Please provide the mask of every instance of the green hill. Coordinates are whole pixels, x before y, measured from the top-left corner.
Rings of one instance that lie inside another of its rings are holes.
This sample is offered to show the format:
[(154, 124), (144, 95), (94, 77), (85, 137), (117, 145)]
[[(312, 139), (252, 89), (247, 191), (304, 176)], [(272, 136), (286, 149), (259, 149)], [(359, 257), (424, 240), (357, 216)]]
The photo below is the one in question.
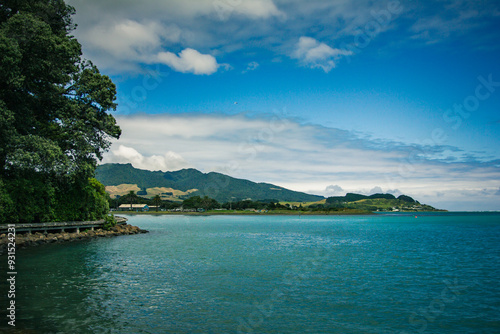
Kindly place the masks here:
[(405, 195), (401, 195), (397, 198), (391, 194), (374, 194), (369, 196), (357, 194), (349, 193), (344, 196), (340, 196), (330, 197), (326, 199), (325, 206), (336, 207), (344, 207), (372, 211), (391, 211), (395, 210), (400, 211), (440, 211), (429, 205), (422, 204), (410, 197)]
[[(382, 199), (393, 200), (397, 198), (393, 194), (382, 194), (364, 195), (352, 193), (348, 193), (344, 196), (329, 197), (326, 201), (327, 204), (346, 203), (350, 202), (354, 202), (366, 199)], [(398, 197), (398, 198), (412, 203), (416, 201), (411, 198), (412, 197), (402, 195)]]
[[(160, 195), (163, 200), (181, 201), (191, 196), (207, 196), (216, 200), (221, 203), (232, 202), (249, 199), (256, 201), (272, 200), (282, 202), (315, 202), (314, 207), (329, 209), (349, 208), (370, 211), (390, 211), (394, 210), (405, 211), (438, 211), (430, 206), (421, 204), (409, 196), (403, 195), (396, 198), (393, 194), (374, 194), (369, 196), (352, 193), (348, 193), (344, 196), (330, 197), (326, 199), (321, 196), (308, 194), (294, 191), (268, 183), (257, 183), (247, 180), (234, 178), (217, 172), (203, 173), (195, 169), (183, 169), (178, 171), (168, 172), (143, 170), (135, 168), (130, 164), (105, 164), (97, 167), (96, 178), (106, 186), (106, 190), (114, 197), (118, 195), (126, 195), (130, 191), (135, 191), (138, 195), (149, 198)], [(317, 203), (324, 200), (324, 204)]]
[(185, 194), (178, 197), (180, 199), (192, 196), (207, 196), (221, 202), (226, 202), (247, 199), (251, 199), (255, 201), (262, 200), (309, 202), (321, 200), (325, 197), (293, 191), (274, 185), (266, 183), (257, 183), (242, 179), (234, 178), (217, 172), (203, 173), (195, 169), (184, 169), (172, 172), (152, 171), (136, 169), (130, 164), (106, 164), (98, 166), (95, 177), (106, 186), (135, 185), (139, 188), (138, 194), (142, 196), (150, 196), (160, 188), (166, 196), (179, 191)]

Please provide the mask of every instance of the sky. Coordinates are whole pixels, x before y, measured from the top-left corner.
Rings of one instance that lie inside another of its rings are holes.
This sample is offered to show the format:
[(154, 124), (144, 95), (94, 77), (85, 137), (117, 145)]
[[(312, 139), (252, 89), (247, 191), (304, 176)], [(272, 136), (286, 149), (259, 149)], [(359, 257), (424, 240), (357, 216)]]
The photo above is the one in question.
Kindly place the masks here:
[(112, 112), (122, 129), (121, 139), (114, 140), (102, 163), (132, 163), (136, 168), (167, 171), (195, 168), (204, 172), (214, 171), (258, 182), (268, 182), (294, 190), (326, 196), (338, 196), (350, 192), (369, 194), (380, 192), (409, 195), (424, 203), (448, 210), (500, 210), (500, 5), (499, 1), (427, 0), (354, 1), (292, 0), (67, 0), (77, 10), (74, 20), (78, 27), (73, 33), (82, 45), (85, 58), (89, 59), (117, 85), (117, 110)]

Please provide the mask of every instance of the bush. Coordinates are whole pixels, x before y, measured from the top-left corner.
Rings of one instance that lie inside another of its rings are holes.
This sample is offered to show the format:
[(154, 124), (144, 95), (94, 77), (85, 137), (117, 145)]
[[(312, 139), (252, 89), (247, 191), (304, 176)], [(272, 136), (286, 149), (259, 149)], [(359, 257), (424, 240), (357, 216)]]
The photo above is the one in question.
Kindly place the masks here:
[(116, 226), (117, 222), (113, 214), (109, 214), (104, 217), (105, 222), (103, 225), (103, 229), (105, 230), (109, 230), (113, 227)]
[(4, 184), (1, 179), (0, 182), (0, 222), (13, 222), (17, 221), (17, 218), (15, 218), (14, 205), (14, 204), (9, 194), (5, 188)]

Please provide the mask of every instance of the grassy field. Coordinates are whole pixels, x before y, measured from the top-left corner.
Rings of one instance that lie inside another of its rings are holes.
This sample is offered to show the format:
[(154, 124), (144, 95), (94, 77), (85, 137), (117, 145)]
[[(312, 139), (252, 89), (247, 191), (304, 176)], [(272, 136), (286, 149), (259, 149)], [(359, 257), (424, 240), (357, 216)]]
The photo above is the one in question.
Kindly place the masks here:
[[(172, 188), (160, 187), (156, 187), (152, 188), (146, 188), (147, 195), (141, 195), (141, 197), (148, 198), (152, 198), (156, 196), (156, 195), (160, 195), (161, 199), (164, 200), (177, 201), (182, 202), (182, 198), (181, 200), (180, 197), (185, 196), (197, 191), (197, 189), (192, 189), (185, 191), (177, 190)], [(115, 198), (118, 196), (124, 196), (130, 193), (130, 191), (134, 191), (136, 193), (142, 190), (136, 184), (121, 184), (117, 186), (106, 186), (105, 189), (109, 193), (111, 198)]]
[(302, 205), (302, 207), (308, 207), (312, 205), (323, 204), (323, 206), (326, 202), (326, 198), (322, 200), (313, 202), (294, 202), (280, 201), (280, 204), (285, 205), (289, 204), (290, 205), (294, 205), (292, 206), (298, 207)]

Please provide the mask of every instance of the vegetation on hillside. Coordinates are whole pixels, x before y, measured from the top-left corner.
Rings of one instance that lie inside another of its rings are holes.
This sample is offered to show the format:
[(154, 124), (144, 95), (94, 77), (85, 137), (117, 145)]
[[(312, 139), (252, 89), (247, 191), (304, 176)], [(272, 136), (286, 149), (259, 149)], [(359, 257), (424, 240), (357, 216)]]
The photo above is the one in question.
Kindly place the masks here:
[(357, 209), (372, 211), (438, 211), (433, 207), (428, 205), (422, 204), (410, 197), (405, 195), (401, 195), (397, 198), (391, 194), (374, 194), (369, 196), (357, 194), (349, 193), (344, 196), (330, 197), (326, 199), (325, 206), (328, 207), (333, 207)]
[(120, 129), (108, 111), (116, 108), (115, 99), (116, 89), (109, 77), (102, 75), (92, 63), (81, 58), (81, 46), (71, 34), (74, 27), (72, 20), (74, 9), (60, 0), (3, 0), (0, 6), (0, 223), (35, 222), (99, 219), (107, 213), (108, 208), (103, 185), (93, 178), (97, 162), (110, 144), (110, 139), (120, 137)]
[[(318, 213), (325, 214), (368, 213), (376, 211), (436, 211), (436, 209), (430, 206), (421, 204), (407, 196), (395, 198), (394, 196), (386, 194), (378, 194), (375, 196), (351, 202), (344, 202), (340, 203), (336, 200), (332, 203), (327, 201), (309, 202), (283, 202), (272, 200), (253, 201), (249, 200), (231, 201), (223, 203), (219, 203), (214, 199), (207, 197), (194, 196), (186, 199), (182, 202), (178, 202), (162, 200), (157, 196), (151, 199), (145, 198), (137, 195), (132, 190), (128, 195), (110, 199), (110, 207), (118, 209), (123, 204), (135, 204), (146, 204), (155, 208), (153, 211), (179, 211), (183, 212), (198, 211), (206, 212), (211, 210), (215, 210), (219, 213), (227, 212), (228, 213), (249, 212), (266, 213), (285, 213), (312, 214)], [(347, 199), (358, 198), (349, 195)]]
[[(203, 173), (195, 169), (187, 169), (171, 172), (151, 171), (136, 169), (130, 164), (105, 164), (98, 167), (96, 173), (96, 178), (106, 186), (118, 186), (124, 184), (137, 185), (141, 190), (142, 196), (147, 197), (154, 194), (148, 194), (146, 189), (153, 188), (170, 188), (185, 192), (189, 192), (184, 196), (179, 196), (180, 200), (194, 196), (207, 196), (223, 203), (225, 202), (249, 199), (254, 200), (262, 200), (273, 199), (279, 201), (317, 201), (325, 198), (323, 197), (289, 190), (275, 185), (264, 183), (256, 183), (251, 181), (235, 178), (222, 174), (213, 172), (207, 173)], [(154, 195), (159, 194), (155, 192)]]
[[(122, 204), (139, 203), (157, 207), (153, 199), (160, 200), (160, 210), (174, 210), (182, 208), (189, 210), (201, 209), (206, 210), (216, 209), (220, 210), (284, 212), (343, 212), (348, 211), (355, 212), (392, 211), (436, 211), (433, 207), (421, 204), (409, 196), (403, 195), (396, 198), (393, 194), (376, 194), (368, 196), (359, 194), (349, 193), (344, 196), (331, 197), (327, 198), (291, 191), (274, 185), (262, 183), (256, 183), (246, 180), (237, 179), (218, 173), (211, 173), (205, 174), (194, 169), (185, 169), (173, 172), (150, 171), (137, 169), (130, 164), (105, 164), (97, 168), (96, 177), (100, 179), (103, 184), (114, 189), (130, 189), (124, 194), (110, 199), (111, 208), (117, 208)], [(172, 196), (174, 192), (185, 195)], [(131, 201), (130, 193), (134, 194), (135, 198)], [(169, 189), (168, 194), (160, 192)], [(204, 192), (196, 189), (205, 189), (208, 195)]]

